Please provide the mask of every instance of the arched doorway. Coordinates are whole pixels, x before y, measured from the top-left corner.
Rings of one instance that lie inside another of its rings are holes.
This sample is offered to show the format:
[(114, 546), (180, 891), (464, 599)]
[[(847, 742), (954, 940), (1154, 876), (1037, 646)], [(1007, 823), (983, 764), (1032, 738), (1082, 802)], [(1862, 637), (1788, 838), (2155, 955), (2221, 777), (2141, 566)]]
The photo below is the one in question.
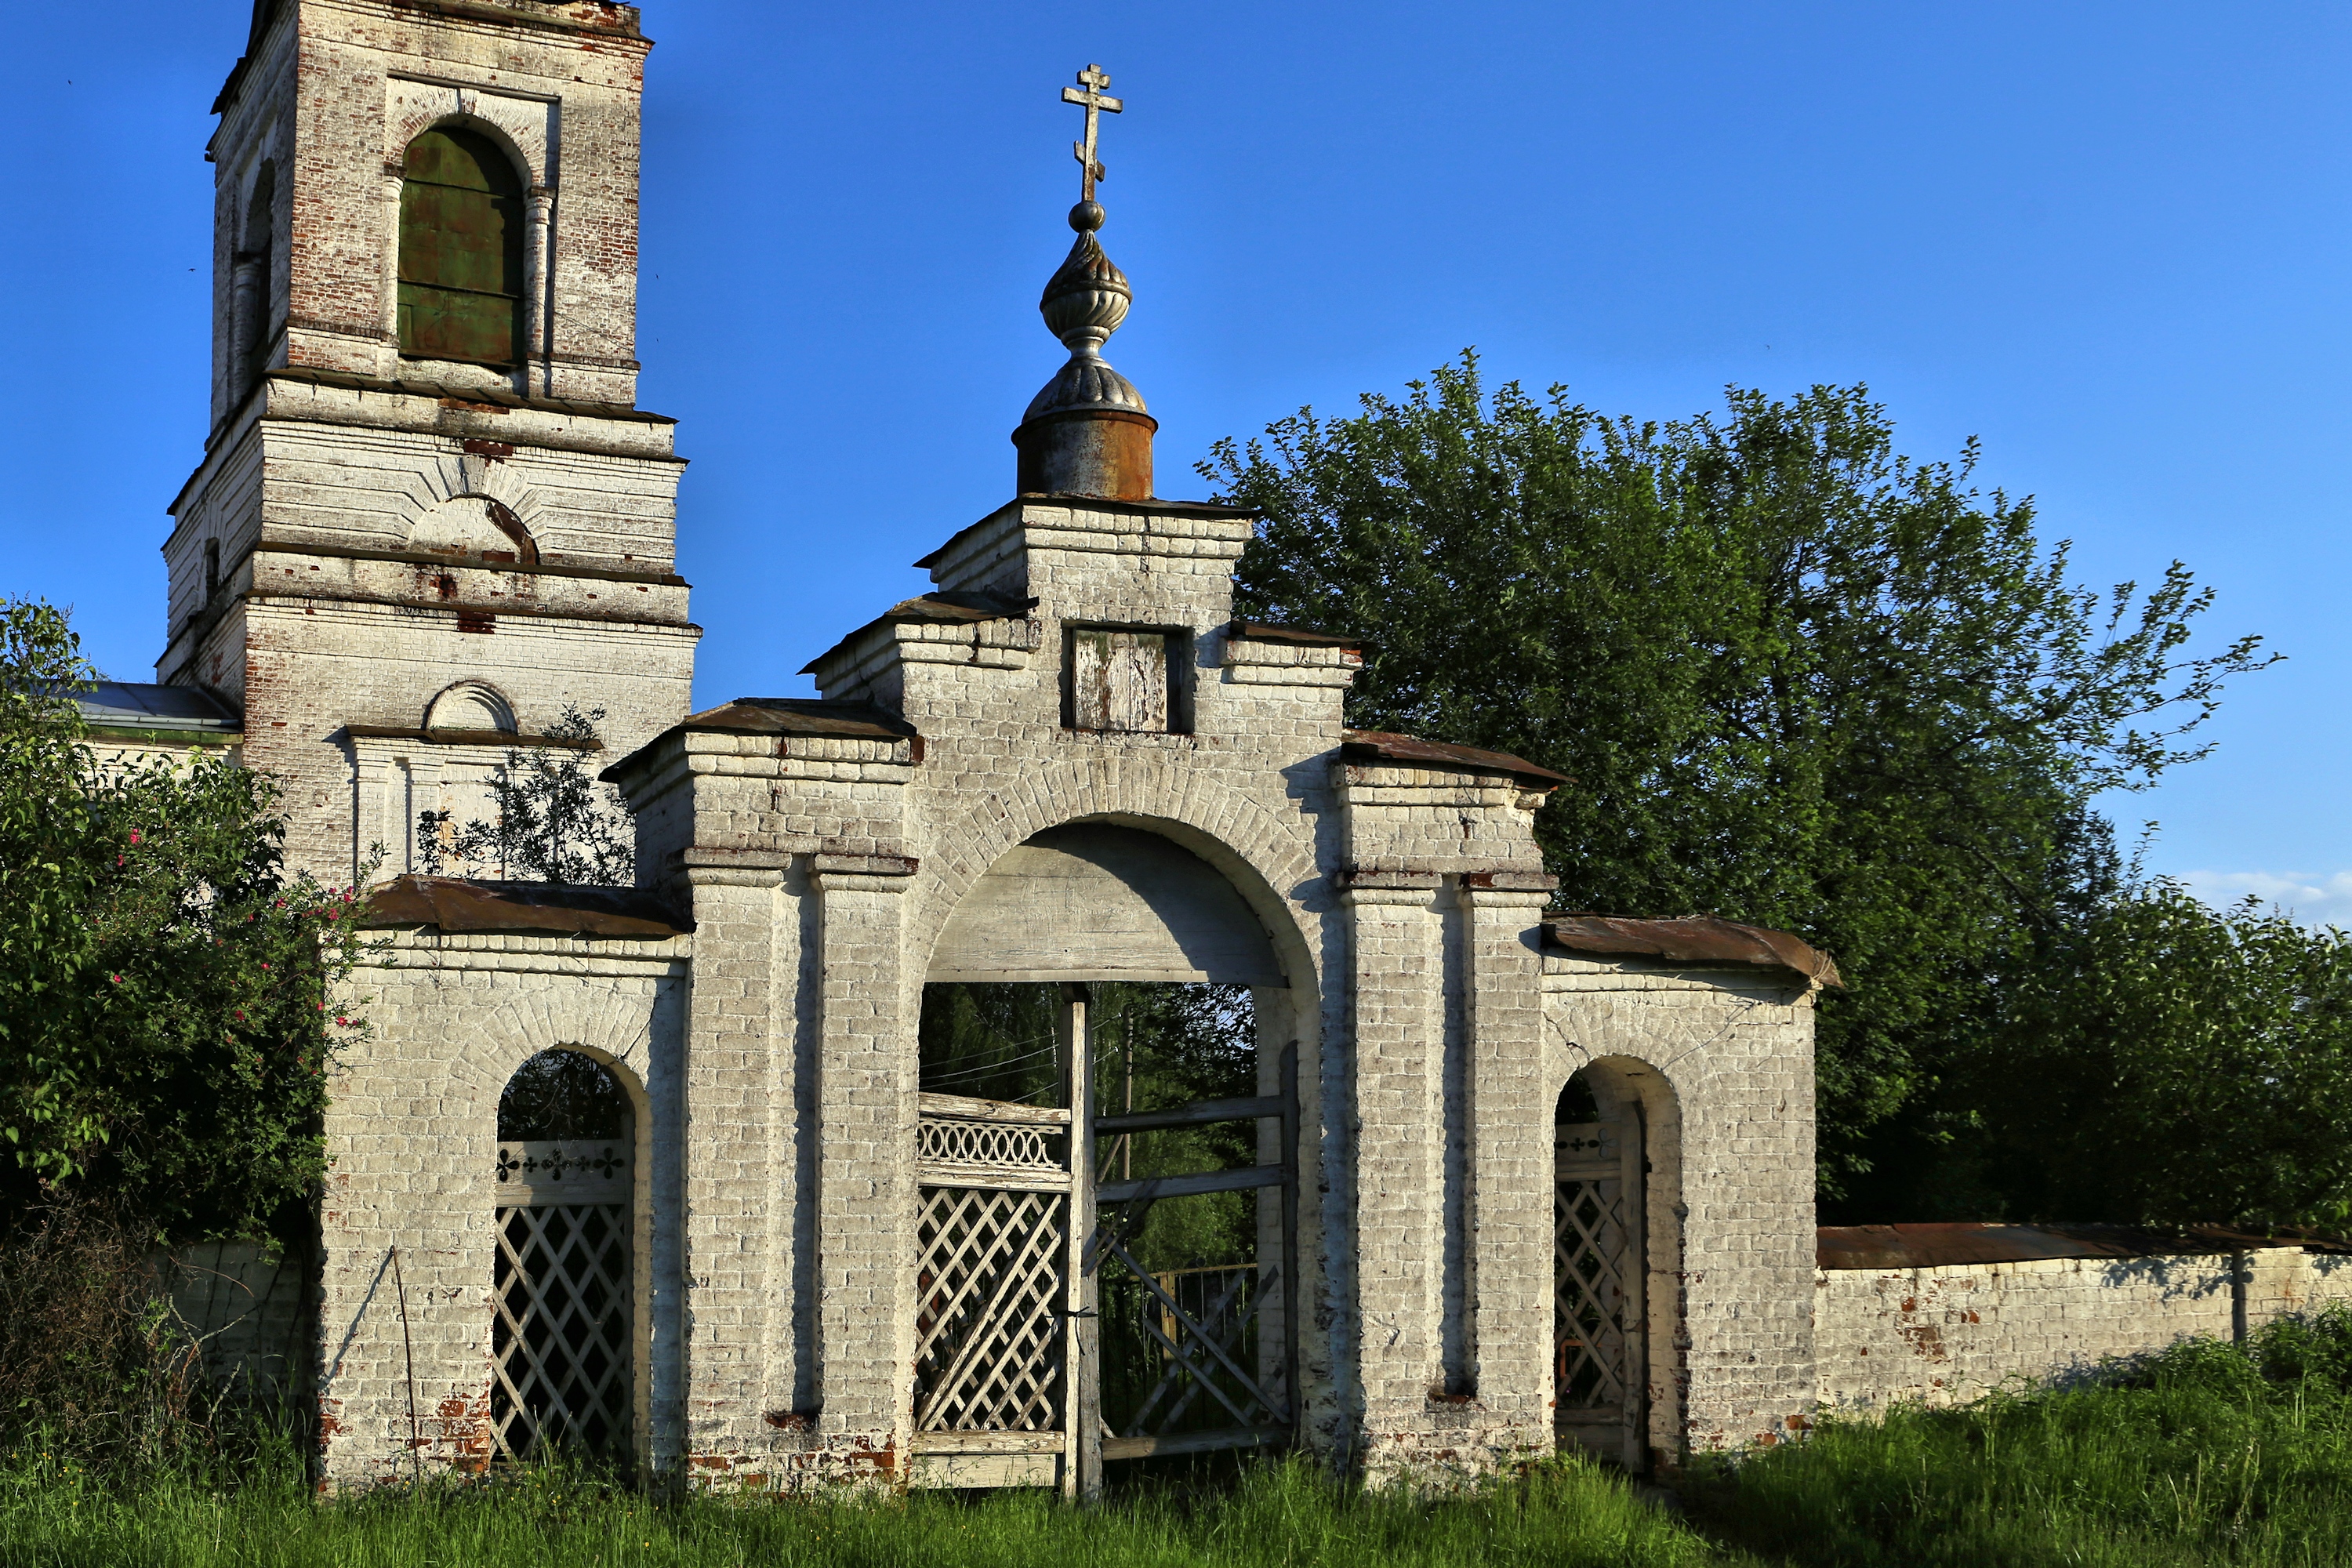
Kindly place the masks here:
[(1555, 1116), (1554, 1422), (1560, 1441), (1640, 1469), (1647, 1456), (1647, 1125), (1641, 1097), (1619, 1077), (1596, 1064), (1572, 1075), (1558, 1099)]
[(497, 1253), (494, 1268), (490, 1405), (495, 1459), (515, 1462), (560, 1453), (624, 1462), (631, 1452), (634, 1339), (630, 1246), (634, 1204), (633, 1118), (627, 1092), (610, 1070), (583, 1052), (561, 1047), (541, 1052), (523, 1063), (505, 1087), (499, 1108), (497, 1173)]
[(1259, 998), (1281, 994), (1286, 981), (1264, 927), (1231, 882), (1198, 856), (1159, 834), (1091, 821), (1047, 830), (1004, 855), (961, 901), (933, 952), (925, 994), (919, 1157), (918, 1345), (914, 1436), (918, 1482), (966, 1486), (1058, 1484), (1071, 1493), (1092, 1492), (1106, 1463), (1275, 1445), (1289, 1440), (1296, 1121), (1292, 1051), (1262, 1051)]

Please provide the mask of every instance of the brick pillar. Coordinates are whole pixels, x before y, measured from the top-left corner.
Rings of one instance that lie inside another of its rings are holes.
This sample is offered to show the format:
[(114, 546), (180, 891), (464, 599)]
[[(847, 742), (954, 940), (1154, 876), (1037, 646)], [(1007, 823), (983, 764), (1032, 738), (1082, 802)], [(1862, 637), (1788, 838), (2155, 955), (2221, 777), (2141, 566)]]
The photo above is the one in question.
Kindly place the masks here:
[(773, 1234), (781, 1212), (789, 1211), (791, 1106), (788, 1083), (792, 1039), (772, 1019), (779, 978), (789, 992), (792, 976), (775, 976), (772, 958), (782, 868), (694, 866), (689, 859), (696, 940), (682, 1086), (683, 1243), (686, 1296), (682, 1427), (671, 1425), (688, 1465), (705, 1471), (739, 1463), (761, 1448), (773, 1313), (788, 1310), (789, 1255)]
[(1357, 1257), (1355, 1264), (1362, 1442), (1376, 1464), (1380, 1447), (1425, 1427), (1429, 1395), (1441, 1380), (1440, 1346), (1444, 1240), (1440, 1198), (1444, 1184), (1444, 921), (1436, 903), (1441, 879), (1436, 874), (1358, 872), (1339, 899), (1347, 912), (1351, 963)]
[[(1497, 888), (1486, 884), (1511, 874), (1467, 877), (1459, 895), (1465, 906), (1467, 1023), (1469, 1043), (1471, 1273), (1477, 1396), (1485, 1410), (1519, 1442), (1535, 1448), (1550, 1447), (1552, 1298), (1552, 1101), (1544, 1075), (1541, 960), (1537, 932), (1549, 888)], [(1521, 873), (1512, 880), (1549, 884), (1550, 878)]]
[(920, 994), (903, 969), (903, 897), (916, 866), (911, 860), (818, 855), (812, 876), (819, 893), (819, 1033), (816, 1074), (819, 1204), (817, 1218), (820, 1442), (866, 1459), (876, 1469), (903, 1475), (911, 1410), (915, 1238), (913, 1131), (917, 1118), (918, 1067), (911, 1007)]

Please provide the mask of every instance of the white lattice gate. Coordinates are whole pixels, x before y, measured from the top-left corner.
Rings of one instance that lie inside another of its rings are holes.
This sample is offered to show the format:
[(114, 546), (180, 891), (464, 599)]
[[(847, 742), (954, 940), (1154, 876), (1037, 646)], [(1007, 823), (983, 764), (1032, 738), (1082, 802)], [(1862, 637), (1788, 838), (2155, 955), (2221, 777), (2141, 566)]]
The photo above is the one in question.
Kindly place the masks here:
[(1077, 1352), (1073, 1326), (1071, 1215), (1075, 1205), (1070, 1111), (926, 1092), (920, 1096), (918, 1134), (918, 1316), (913, 1445), (919, 1482), (934, 1486), (988, 1487), (1063, 1484), (1074, 1463), (1069, 1398)]
[(510, 1462), (558, 1452), (625, 1459), (630, 1452), (633, 1393), (630, 1239), (634, 1194), (629, 1145), (625, 1140), (500, 1142), (498, 1152), (498, 1201), (490, 1402), (495, 1458)]
[(1555, 1129), (1555, 1425), (1560, 1438), (1638, 1468), (1645, 1451), (1646, 1396), (1642, 1207), (1643, 1159), (1637, 1120), (1564, 1123)]

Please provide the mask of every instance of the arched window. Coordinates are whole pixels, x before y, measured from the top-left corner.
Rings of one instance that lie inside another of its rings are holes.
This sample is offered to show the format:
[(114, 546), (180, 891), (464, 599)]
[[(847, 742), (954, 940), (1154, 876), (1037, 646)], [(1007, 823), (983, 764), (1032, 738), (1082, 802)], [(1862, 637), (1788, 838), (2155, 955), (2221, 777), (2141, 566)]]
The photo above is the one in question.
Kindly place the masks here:
[(274, 254), (275, 163), (265, 162), (257, 173), (247, 202), (233, 272), (236, 361), (234, 370), (239, 390), (250, 386), (265, 367), (266, 355), (274, 336), (269, 330), (274, 308), (272, 266)]
[(520, 1461), (562, 1451), (627, 1461), (631, 1433), (634, 1273), (629, 1260), (634, 1204), (632, 1116), (626, 1092), (610, 1071), (583, 1052), (558, 1047), (534, 1055), (518, 1069), (501, 1094), (498, 1116), (498, 1242), (493, 1284), (491, 1420), (497, 1458)]
[(406, 149), (400, 220), (397, 327), (403, 354), (506, 367), (517, 363), (522, 343), (525, 215), (522, 185), (509, 159), (495, 143), (476, 132), (446, 127), (425, 132)]

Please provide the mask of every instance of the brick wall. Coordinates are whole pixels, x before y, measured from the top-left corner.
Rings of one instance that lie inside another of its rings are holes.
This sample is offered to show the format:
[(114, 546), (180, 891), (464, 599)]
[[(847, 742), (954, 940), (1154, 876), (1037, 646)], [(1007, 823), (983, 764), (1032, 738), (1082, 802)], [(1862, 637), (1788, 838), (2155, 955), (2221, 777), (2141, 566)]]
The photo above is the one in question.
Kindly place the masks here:
[[(1830, 1410), (1874, 1410), (1901, 1400), (1938, 1405), (1967, 1402), (2007, 1383), (2060, 1379), (2091, 1370), (2105, 1358), (2140, 1356), (2195, 1335), (2228, 1341), (2232, 1333), (2233, 1303), (2228, 1255), (2181, 1255), (2126, 1258), (2070, 1258), (1894, 1269), (1822, 1269), (1814, 1277), (1819, 1398)], [(2249, 1252), (2244, 1309), (2249, 1327), (2352, 1297), (2352, 1258), (2278, 1247)]]

